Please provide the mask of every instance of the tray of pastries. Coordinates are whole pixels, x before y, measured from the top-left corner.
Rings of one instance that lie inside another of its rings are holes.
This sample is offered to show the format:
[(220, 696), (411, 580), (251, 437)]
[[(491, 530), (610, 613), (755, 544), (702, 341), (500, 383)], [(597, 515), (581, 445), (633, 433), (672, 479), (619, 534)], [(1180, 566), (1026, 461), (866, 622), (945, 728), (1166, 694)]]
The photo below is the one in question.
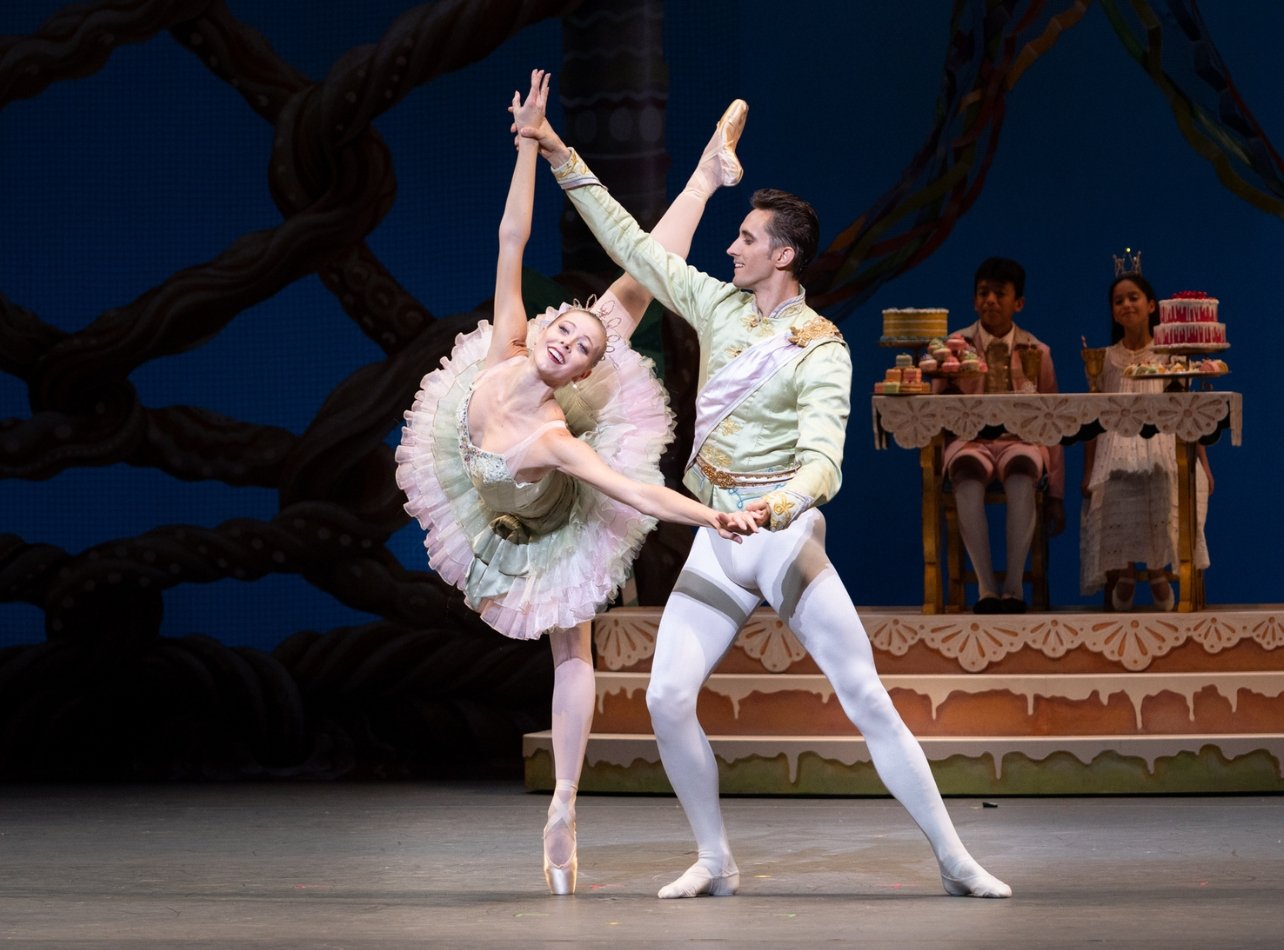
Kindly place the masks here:
[(1185, 360), (1178, 359), (1166, 362), (1142, 362), (1129, 365), (1123, 372), (1124, 377), (1136, 379), (1157, 378), (1167, 379), (1182, 378), (1214, 378), (1227, 375), (1229, 370), (1225, 361), (1219, 359)]

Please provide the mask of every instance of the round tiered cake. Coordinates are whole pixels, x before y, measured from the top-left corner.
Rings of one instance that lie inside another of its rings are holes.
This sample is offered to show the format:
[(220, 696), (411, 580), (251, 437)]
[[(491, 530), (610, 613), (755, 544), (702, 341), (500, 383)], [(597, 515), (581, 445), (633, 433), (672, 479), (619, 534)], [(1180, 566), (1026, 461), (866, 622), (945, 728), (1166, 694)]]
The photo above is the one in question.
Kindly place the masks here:
[(941, 308), (901, 308), (901, 309), (883, 309), (883, 334), (880, 340), (888, 342), (926, 340), (946, 336), (949, 310)]
[(1173, 298), (1159, 301), (1160, 321), (1153, 334), (1153, 345), (1162, 348), (1223, 349), (1227, 344), (1225, 324), (1218, 321), (1218, 300), (1198, 291), (1184, 291), (1173, 294)]

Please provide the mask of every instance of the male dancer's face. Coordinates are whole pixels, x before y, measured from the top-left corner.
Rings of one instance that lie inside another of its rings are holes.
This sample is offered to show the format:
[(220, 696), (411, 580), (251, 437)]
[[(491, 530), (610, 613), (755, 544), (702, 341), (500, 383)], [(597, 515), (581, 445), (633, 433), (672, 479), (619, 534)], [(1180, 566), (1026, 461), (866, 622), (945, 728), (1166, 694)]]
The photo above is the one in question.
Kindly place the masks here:
[(743, 221), (737, 238), (726, 250), (733, 262), (733, 285), (740, 289), (753, 291), (772, 277), (778, 268), (777, 260), (783, 248), (773, 248), (767, 229), (773, 212), (755, 208)]

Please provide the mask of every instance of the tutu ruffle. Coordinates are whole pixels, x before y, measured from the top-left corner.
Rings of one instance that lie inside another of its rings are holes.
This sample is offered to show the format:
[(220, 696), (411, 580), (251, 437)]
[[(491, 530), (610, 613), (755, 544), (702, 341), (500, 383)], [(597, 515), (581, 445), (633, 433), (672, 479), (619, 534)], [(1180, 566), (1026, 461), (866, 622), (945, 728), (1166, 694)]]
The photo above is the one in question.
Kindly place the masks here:
[[(469, 604), (489, 624), (504, 635), (519, 639), (535, 639), (551, 628), (570, 628), (595, 616), (627, 579), (633, 560), (656, 521), (580, 482), (568, 517), (560, 527), (529, 540), (520, 552), (502, 550), (514, 543), (496, 536), (489, 524), (500, 514), (485, 505), (466, 473), (460, 451), (456, 412), (482, 367), (491, 338), (491, 325), (483, 320), (475, 331), (459, 335), (450, 356), (443, 358), (441, 368), (425, 375), (405, 423), (396, 456), (396, 481), (408, 499), (404, 507), (423, 527), (429, 563), (443, 579), (467, 593), (467, 580), (477, 551), (501, 560), (524, 561), (527, 568), (506, 593)], [(651, 361), (625, 345), (617, 344), (585, 380), (556, 392), (570, 431), (591, 446), (608, 466), (636, 480), (660, 485), (659, 457), (673, 437), (673, 420), (665, 390), (653, 374)], [(531, 335), (538, 331), (539, 321), (531, 321)]]

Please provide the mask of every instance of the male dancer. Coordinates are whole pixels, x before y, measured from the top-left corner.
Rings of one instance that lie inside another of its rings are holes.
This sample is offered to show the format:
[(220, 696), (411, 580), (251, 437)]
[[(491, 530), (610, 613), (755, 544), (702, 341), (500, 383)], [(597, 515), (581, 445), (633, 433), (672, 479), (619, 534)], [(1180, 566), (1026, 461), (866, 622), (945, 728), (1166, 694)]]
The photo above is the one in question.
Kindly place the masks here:
[(824, 550), (825, 521), (817, 508), (839, 489), (846, 420), (850, 409), (851, 362), (837, 327), (808, 308), (798, 277), (817, 249), (820, 225), (810, 204), (776, 189), (757, 191), (737, 238), (727, 250), (734, 264), (731, 284), (706, 275), (668, 252), (647, 235), (546, 123), (520, 133), (534, 138), (582, 217), (613, 260), (696, 330), (701, 349), (695, 444), (684, 482), (696, 497), (718, 510), (749, 510), (769, 528), (737, 545), (715, 545), (701, 529), (661, 619), (647, 699), (664, 766), (698, 841), (698, 861), (659, 892), (658, 897), (731, 896), (740, 884), (720, 811), (716, 761), (695, 713), (698, 692), (752, 610), (765, 598), (815, 659), (865, 739), (879, 776), (929, 838), (946, 892), (955, 896), (1009, 897), (1012, 889), (985, 871), (967, 852), (949, 818), (922, 750), (899, 717), (875, 671), (872, 650), (855, 608)]

